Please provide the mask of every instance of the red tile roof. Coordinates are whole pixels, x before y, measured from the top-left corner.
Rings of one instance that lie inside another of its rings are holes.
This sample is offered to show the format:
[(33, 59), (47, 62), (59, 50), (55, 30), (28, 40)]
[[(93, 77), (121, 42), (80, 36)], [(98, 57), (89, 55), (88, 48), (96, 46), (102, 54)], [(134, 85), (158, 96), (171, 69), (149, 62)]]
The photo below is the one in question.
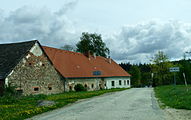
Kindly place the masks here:
[[(80, 53), (73, 52), (64, 50), (56, 49), (57, 48), (46, 47), (44, 46), (43, 48), (46, 53), (52, 62), (54, 66), (65, 78), (69, 78), (94, 77), (108, 77), (127, 76), (131, 76), (127, 72), (120, 67), (117, 63), (112, 60), (111, 59), (111, 63), (110, 63), (108, 58), (106, 58), (98, 56), (94, 57), (92, 56), (88, 58), (88, 57)], [(101, 73), (101, 75), (93, 75), (94, 70), (95, 71), (100, 71)]]

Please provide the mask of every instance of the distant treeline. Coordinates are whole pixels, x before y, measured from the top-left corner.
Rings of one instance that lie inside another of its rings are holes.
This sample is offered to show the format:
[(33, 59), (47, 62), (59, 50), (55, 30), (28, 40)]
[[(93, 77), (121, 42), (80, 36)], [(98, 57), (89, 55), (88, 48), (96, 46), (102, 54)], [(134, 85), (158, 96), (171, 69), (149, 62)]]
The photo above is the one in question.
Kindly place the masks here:
[[(176, 80), (176, 84), (185, 84), (185, 80), (186, 79), (187, 83), (190, 84), (191, 84), (191, 62), (190, 58), (189, 60), (181, 59), (183, 60), (175, 61), (163, 61), (158, 63), (146, 64), (138, 63), (140, 64), (122, 63), (118, 64), (126, 71), (132, 75), (131, 79), (131, 83), (133, 87), (137, 87), (154, 86), (167, 85), (174, 84), (174, 73), (170, 72), (169, 69), (171, 67), (178, 67), (180, 68), (180, 72), (176, 72), (175, 75)], [(183, 73), (185, 74), (185, 78), (183, 77)]]

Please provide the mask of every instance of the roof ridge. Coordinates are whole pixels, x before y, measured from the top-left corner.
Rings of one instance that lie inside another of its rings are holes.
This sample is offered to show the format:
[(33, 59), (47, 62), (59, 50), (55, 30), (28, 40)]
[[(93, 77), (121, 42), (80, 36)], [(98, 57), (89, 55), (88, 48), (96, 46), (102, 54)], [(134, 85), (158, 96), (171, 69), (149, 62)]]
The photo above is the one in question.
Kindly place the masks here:
[(1, 45), (5, 45), (18, 44), (26, 43), (33, 42), (38, 42), (38, 40), (31, 40), (27, 41), (24, 41), (13, 43), (14, 42), (10, 43), (4, 43), (0, 44)]
[(58, 51), (61, 52), (75, 54), (80, 55), (84, 55), (82, 53), (71, 51), (61, 49), (47, 46), (43, 46), (43, 47), (47, 47), (47, 48), (56, 50), (57, 53)]

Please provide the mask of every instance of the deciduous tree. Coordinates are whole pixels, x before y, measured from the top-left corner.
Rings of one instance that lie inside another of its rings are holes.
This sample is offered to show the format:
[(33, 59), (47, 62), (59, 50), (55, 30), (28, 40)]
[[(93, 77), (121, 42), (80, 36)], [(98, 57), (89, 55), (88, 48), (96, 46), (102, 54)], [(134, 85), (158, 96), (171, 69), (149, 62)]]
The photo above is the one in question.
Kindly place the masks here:
[(154, 86), (157, 85), (163, 85), (172, 83), (171, 75), (173, 75), (169, 72), (169, 68), (173, 66), (173, 65), (169, 60), (166, 54), (162, 51), (158, 51), (151, 60), (153, 64), (151, 65), (152, 71), (154, 74), (154, 80), (153, 82)]
[(100, 34), (93, 33), (83, 32), (79, 42), (76, 44), (77, 50), (77, 52), (85, 53), (90, 52), (91, 54), (95, 53), (97, 56), (101, 56), (106, 57), (109, 55), (109, 48), (107, 48), (105, 43), (103, 42)]

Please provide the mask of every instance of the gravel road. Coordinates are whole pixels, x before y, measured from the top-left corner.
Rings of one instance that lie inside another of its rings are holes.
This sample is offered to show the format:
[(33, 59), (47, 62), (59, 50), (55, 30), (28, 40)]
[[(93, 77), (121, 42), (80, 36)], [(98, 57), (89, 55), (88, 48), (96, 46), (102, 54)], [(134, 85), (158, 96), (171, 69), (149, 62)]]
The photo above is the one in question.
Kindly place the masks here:
[(111, 93), (89, 99), (83, 100), (74, 104), (65, 107), (36, 116), (32, 118), (29, 119), (32, 120), (164, 120), (168, 119), (166, 114), (167, 113), (162, 110), (159, 107), (155, 97), (154, 96), (153, 88), (133, 88), (131, 89), (119, 92)]

